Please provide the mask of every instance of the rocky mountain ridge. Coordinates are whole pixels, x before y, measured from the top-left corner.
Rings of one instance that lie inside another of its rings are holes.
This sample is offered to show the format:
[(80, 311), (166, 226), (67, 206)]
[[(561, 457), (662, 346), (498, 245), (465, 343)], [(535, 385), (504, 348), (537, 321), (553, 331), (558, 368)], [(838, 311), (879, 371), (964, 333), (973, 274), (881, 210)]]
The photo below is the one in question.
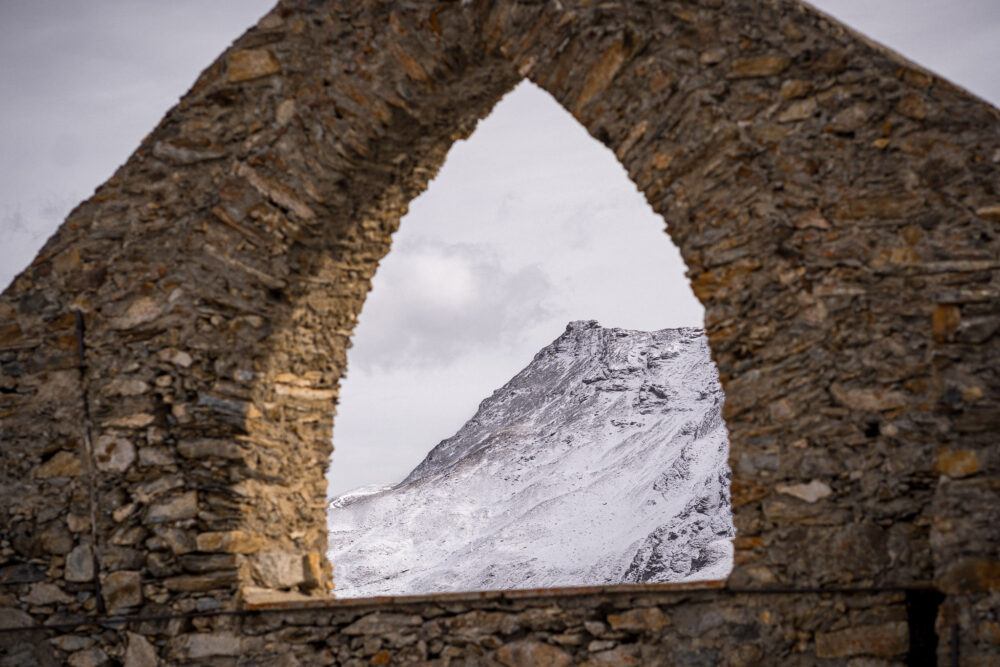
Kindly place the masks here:
[(676, 581), (724, 577), (730, 568), (732, 527), (729, 498), (728, 437), (721, 415), (723, 395), (703, 330), (690, 328), (644, 332), (602, 327), (595, 321), (576, 321), (517, 375), (481, 403), (475, 415), (452, 437), (443, 441), (397, 486), (358, 489), (333, 500), (329, 514), (330, 558), (335, 565), (337, 593), (344, 597), (428, 592)]

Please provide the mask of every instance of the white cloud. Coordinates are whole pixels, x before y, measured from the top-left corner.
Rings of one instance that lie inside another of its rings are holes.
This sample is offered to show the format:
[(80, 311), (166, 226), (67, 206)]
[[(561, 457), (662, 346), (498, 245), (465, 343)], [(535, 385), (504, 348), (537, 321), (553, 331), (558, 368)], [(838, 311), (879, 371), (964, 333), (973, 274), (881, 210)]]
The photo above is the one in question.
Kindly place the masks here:
[(454, 244), (419, 238), (398, 243), (375, 277), (372, 291), (362, 313), (350, 357), (351, 364), (366, 370), (387, 370), (402, 367), (421, 367), (453, 363), (471, 351), (483, 347), (511, 347), (521, 340), (521, 331), (550, 314), (546, 302), (553, 289), (546, 273), (536, 266), (513, 266), (501, 262), (494, 250), (475, 244)]

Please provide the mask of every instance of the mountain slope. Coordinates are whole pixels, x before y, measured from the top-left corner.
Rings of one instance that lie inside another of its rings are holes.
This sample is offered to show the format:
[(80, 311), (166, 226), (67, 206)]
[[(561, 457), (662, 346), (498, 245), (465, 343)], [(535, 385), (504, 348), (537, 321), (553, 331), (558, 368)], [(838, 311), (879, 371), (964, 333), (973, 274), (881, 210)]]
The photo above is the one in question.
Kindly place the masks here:
[(721, 415), (723, 396), (703, 331), (691, 328), (643, 332), (601, 327), (596, 321), (571, 322), (563, 335), (541, 350), (523, 371), (481, 403), (475, 416), (452, 437), (439, 443), (400, 485), (355, 490), (333, 501), (329, 514), (330, 546), (338, 596), (359, 596), (447, 591), (673, 581), (723, 577), (731, 567), (728, 437)]

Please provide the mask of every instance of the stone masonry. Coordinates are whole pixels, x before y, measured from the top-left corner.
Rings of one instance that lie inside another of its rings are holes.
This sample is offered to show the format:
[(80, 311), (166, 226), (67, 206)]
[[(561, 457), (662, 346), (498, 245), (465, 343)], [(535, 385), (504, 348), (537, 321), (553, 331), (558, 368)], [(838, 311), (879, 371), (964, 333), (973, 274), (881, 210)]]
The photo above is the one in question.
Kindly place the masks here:
[[(1000, 212), (1000, 111), (795, 0), (462, 0), (284, 0), (215, 61), (116, 173), (71, 215), (0, 299), (0, 665), (298, 664), (419, 662), (521, 665), (608, 664), (935, 664), (985, 665), (1000, 662)], [(727, 394), (737, 566), (723, 587), (571, 590), (342, 602), (328, 598), (333, 575), (325, 559), (325, 464), (346, 348), (374, 273), (409, 202), (429, 184), (454, 140), (467, 136), (503, 94), (526, 77), (549, 92), (621, 161), (683, 252)]]

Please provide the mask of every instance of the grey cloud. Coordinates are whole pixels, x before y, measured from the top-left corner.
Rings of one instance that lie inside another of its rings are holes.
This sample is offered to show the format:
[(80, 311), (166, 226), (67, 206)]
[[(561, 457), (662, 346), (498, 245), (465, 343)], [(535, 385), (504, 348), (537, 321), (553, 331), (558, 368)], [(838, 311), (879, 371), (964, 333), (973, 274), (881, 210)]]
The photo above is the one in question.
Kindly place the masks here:
[(452, 363), (470, 351), (484, 347), (514, 347), (520, 339), (520, 332), (538, 320), (549, 317), (551, 307), (547, 304), (552, 292), (552, 285), (545, 272), (535, 265), (510, 266), (502, 262), (494, 251), (480, 244), (449, 244), (417, 239), (398, 245), (387, 259), (373, 282), (374, 286), (361, 316), (350, 361), (364, 369), (387, 369)]

